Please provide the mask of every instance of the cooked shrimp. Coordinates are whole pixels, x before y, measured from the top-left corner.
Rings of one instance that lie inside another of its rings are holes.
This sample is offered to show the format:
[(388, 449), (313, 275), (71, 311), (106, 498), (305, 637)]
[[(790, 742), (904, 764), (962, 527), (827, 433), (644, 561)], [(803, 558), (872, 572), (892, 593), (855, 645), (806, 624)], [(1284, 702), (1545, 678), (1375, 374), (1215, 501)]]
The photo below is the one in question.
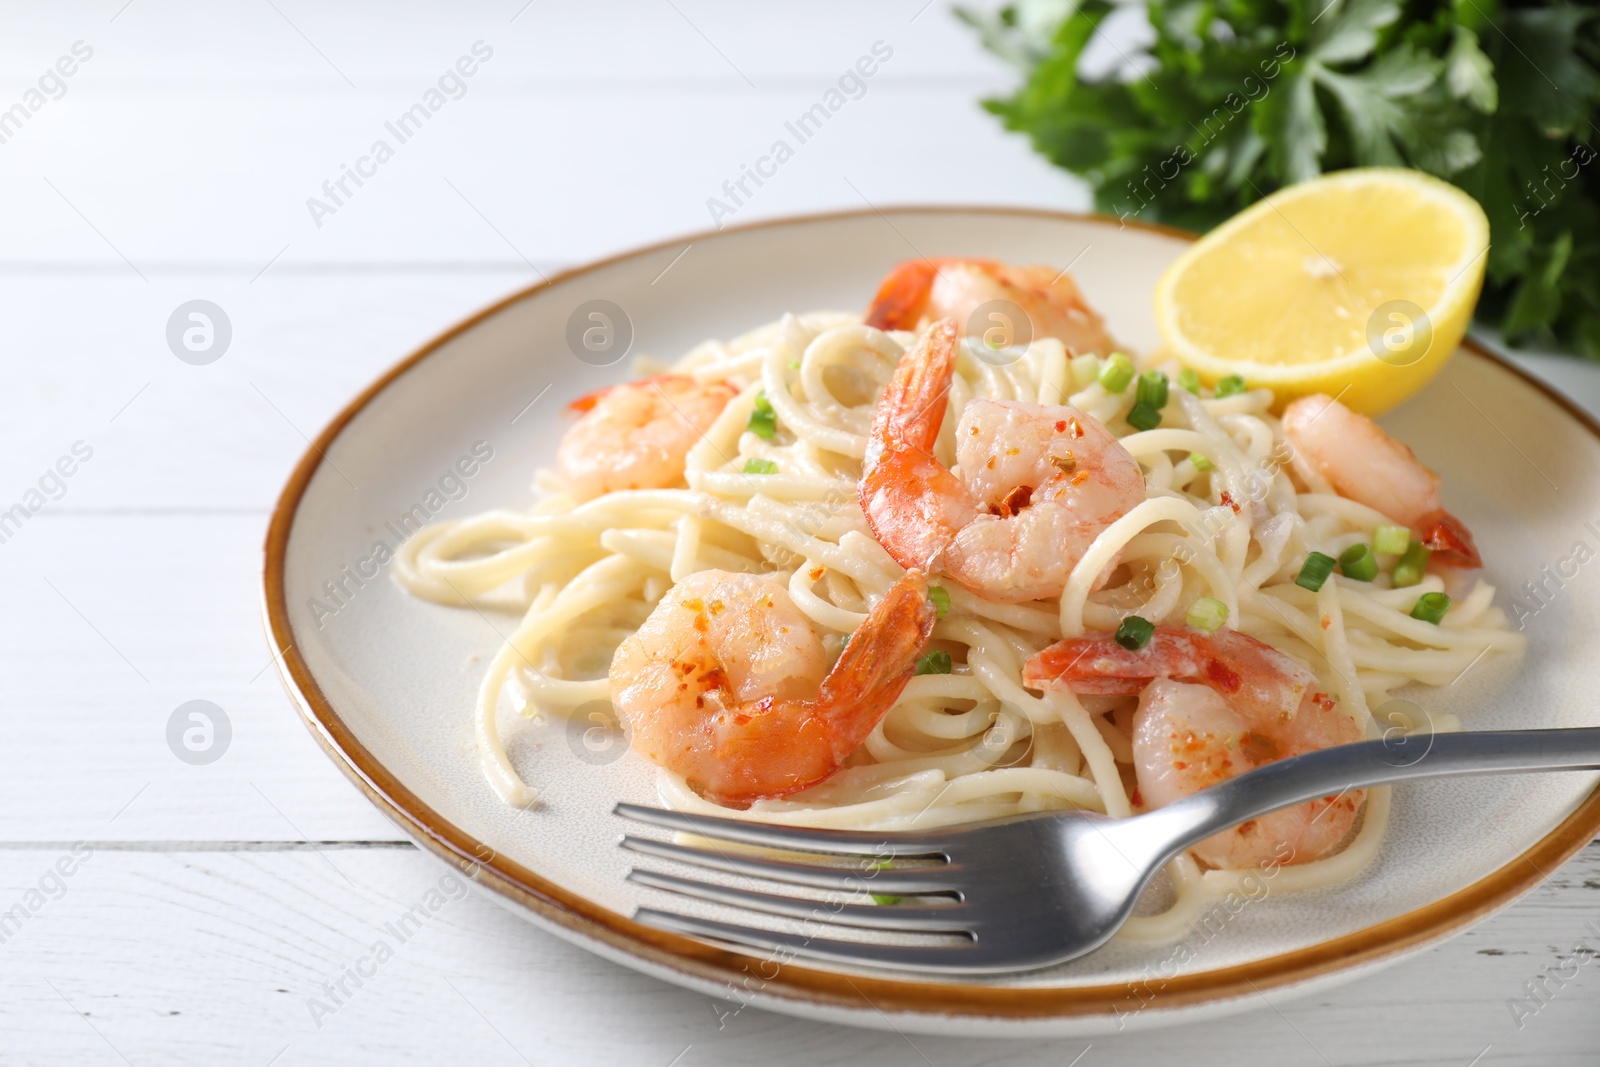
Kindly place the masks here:
[(700, 383), (689, 377), (669, 374), (604, 389), (573, 401), (568, 408), (584, 414), (564, 435), (557, 454), (557, 470), (570, 495), (583, 502), (615, 490), (670, 487), (682, 483), (687, 454), (738, 391), (723, 381)]
[(935, 569), (988, 598), (1015, 602), (1059, 595), (1077, 562), (1102, 530), (1145, 498), (1144, 479), (1139, 465), (1100, 422), (1070, 407), (978, 399), (966, 404), (956, 431), (958, 476), (931, 455), (943, 420), (959, 344), (955, 322), (946, 318), (934, 324), (902, 359), (874, 414), (859, 492), (862, 509), (879, 543), (904, 567)]
[(944, 258), (905, 261), (892, 270), (882, 283), (866, 316), (866, 324), (885, 330), (914, 330), (939, 318), (952, 317), (974, 333), (982, 333), (991, 323), (970, 323), (970, 318), (982, 304), (1003, 299), (1019, 307), (1029, 318), (1033, 337), (1056, 337), (1074, 353), (1109, 354), (1115, 346), (1100, 317), (1087, 304), (1073, 279), (1066, 272), (1043, 266), (1015, 267), (987, 260)]
[(1481, 567), (1481, 559), (1468, 528), (1442, 507), (1439, 476), (1419, 462), (1410, 448), (1387, 434), (1370, 419), (1321, 394), (1299, 398), (1288, 405), (1283, 415), (1283, 428), (1291, 445), (1343, 496), (1371, 508), (1412, 529), (1441, 562), (1467, 568)]
[(763, 576), (708, 570), (690, 575), (668, 591), (637, 632), (618, 648), (610, 669), (611, 696), (634, 747), (653, 761), (683, 776), (693, 789), (717, 803), (736, 805), (790, 794), (827, 780), (866, 738), (903, 691), (937, 616), (922, 574), (911, 571), (890, 588), (851, 637), (830, 671), (822, 643), (783, 585)]
[[(1182, 628), (1161, 628), (1141, 651), (1126, 650), (1105, 633), (1063, 640), (1029, 659), (1022, 676), (1026, 686), (1088, 694), (1141, 695), (1133, 720), (1133, 756), (1139, 804), (1154, 809), (1267, 763), (1319, 749), (1362, 740), (1362, 731), (1304, 666), (1260, 641), (1235, 631), (1204, 632)], [(1198, 858), (1216, 867), (1240, 869), (1270, 861), (1304, 863), (1336, 852), (1349, 836), (1366, 794), (1352, 790), (1268, 814), (1210, 837), (1192, 849)]]

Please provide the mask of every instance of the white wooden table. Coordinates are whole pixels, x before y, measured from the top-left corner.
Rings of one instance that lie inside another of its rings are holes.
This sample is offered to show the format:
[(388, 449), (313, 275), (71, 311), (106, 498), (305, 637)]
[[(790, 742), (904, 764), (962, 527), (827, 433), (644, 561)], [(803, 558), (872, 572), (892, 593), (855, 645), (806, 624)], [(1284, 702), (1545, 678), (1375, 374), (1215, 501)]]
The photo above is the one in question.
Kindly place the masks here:
[[(22, 102), (0, 145), (0, 511), (20, 503), (0, 547), (0, 1063), (407, 1063), (880, 1064), (1271, 1062), (1278, 1063), (1594, 1063), (1600, 979), (1582, 951), (1599, 937), (1600, 847), (1592, 846), (1519, 905), (1454, 942), (1353, 986), (1198, 1028), (1077, 1042), (981, 1043), (832, 1028), (748, 1010), (719, 1022), (719, 1005), (586, 955), (475, 895), (451, 903), (329, 1017), (310, 1005), (441, 873), (373, 810), (317, 749), (280, 691), (257, 618), (259, 547), (270, 504), (309, 435), (384, 367), (459, 317), (557, 267), (710, 224), (708, 204), (877, 41), (893, 50), (863, 91), (735, 210), (734, 221), (797, 211), (912, 201), (1084, 206), (1083, 187), (1046, 166), (974, 104), (1010, 79), (937, 2), (832, 0), (784, 10), (713, 0), (567, 6), (544, 0), (416, 5), (100, 0), (70, 7), (11, 4), (0, 11), (0, 111)], [(222, 358), (201, 367), (178, 360), (165, 339), (170, 314), (197, 297), (224, 308), (233, 336)], [(177, 759), (166, 738), (173, 709), (197, 698), (223, 707), (233, 732), (222, 759), (196, 766)], [(472, 76), (402, 145), (384, 131), (481, 40)], [(1532, 362), (1592, 407), (1600, 403), (1600, 375), (1574, 362)], [(334, 202), (322, 188), (348, 165), (369, 175)], [(394, 158), (361, 163), (377, 139), (390, 140)]]

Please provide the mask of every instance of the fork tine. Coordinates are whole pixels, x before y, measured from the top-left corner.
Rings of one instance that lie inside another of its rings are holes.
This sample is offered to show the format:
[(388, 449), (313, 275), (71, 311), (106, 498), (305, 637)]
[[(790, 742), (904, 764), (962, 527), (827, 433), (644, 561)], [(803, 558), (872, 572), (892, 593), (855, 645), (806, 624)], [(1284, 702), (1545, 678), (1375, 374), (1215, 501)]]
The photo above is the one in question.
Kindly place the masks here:
[(626, 836), (621, 843), (622, 847), (637, 852), (720, 871), (817, 888), (859, 891), (878, 891), (895, 894), (933, 894), (958, 892), (961, 888), (960, 867), (953, 865), (903, 870), (873, 870), (860, 867), (833, 867), (777, 860), (734, 853), (721, 853), (659, 840)]
[(933, 971), (961, 973), (991, 969), (974, 945), (950, 947), (886, 945), (829, 940), (732, 924), (649, 908), (639, 908), (634, 915), (634, 920), (646, 926), (699, 938), (833, 962), (873, 966), (900, 970)]
[(901, 833), (862, 832), (793, 827), (677, 812), (620, 802), (613, 810), (619, 816), (678, 831), (780, 849), (883, 857), (934, 857), (943, 855), (943, 846), (939, 840)]
[(627, 881), (704, 900), (812, 922), (885, 930), (912, 932), (967, 933), (972, 915), (966, 905), (958, 903), (942, 906), (924, 906), (840, 904), (816, 899), (804, 899), (752, 891), (702, 882), (661, 872), (634, 868), (627, 876)]

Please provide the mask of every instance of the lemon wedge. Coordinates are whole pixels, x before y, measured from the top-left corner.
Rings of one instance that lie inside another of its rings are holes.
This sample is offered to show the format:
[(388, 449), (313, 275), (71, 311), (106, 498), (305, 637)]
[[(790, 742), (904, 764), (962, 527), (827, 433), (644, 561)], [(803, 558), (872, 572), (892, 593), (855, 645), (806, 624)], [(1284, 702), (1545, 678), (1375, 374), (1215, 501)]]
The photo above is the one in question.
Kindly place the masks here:
[(1193, 244), (1164, 274), (1155, 292), (1155, 315), (1168, 352), (1210, 384), (1227, 375), (1240, 375), (1252, 387), (1272, 387), (1280, 405), (1300, 395), (1326, 392), (1354, 410), (1375, 416), (1401, 403), (1434, 377), (1457, 348), (1469, 324), (1483, 280), (1489, 237), (1488, 219), (1476, 201), (1452, 185), (1415, 171), (1393, 168), (1364, 168), (1341, 171), (1285, 188), (1244, 211)]

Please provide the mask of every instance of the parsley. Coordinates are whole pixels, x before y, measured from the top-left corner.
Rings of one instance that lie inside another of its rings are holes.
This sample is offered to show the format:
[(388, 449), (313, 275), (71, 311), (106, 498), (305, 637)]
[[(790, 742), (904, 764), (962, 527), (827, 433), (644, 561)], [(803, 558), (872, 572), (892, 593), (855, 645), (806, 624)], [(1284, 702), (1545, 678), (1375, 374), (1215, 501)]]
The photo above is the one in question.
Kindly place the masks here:
[(1110, 70), (1081, 71), (1078, 61), (1115, 5), (1109, 0), (1017, 0), (994, 13), (958, 10), (990, 50), (1018, 67), (1026, 78), (1014, 95), (984, 102), (1011, 129), (1028, 134), (1039, 153), (1090, 181), (1100, 211), (1204, 231), (1279, 187), (1329, 171), (1364, 165), (1411, 166), (1455, 183), (1483, 204), (1493, 231), (1479, 318), (1516, 343), (1554, 343), (1600, 359), (1600, 46), (1600, 12), (1595, 4), (1554, 0), (1145, 0), (1153, 40), (1142, 52)]

